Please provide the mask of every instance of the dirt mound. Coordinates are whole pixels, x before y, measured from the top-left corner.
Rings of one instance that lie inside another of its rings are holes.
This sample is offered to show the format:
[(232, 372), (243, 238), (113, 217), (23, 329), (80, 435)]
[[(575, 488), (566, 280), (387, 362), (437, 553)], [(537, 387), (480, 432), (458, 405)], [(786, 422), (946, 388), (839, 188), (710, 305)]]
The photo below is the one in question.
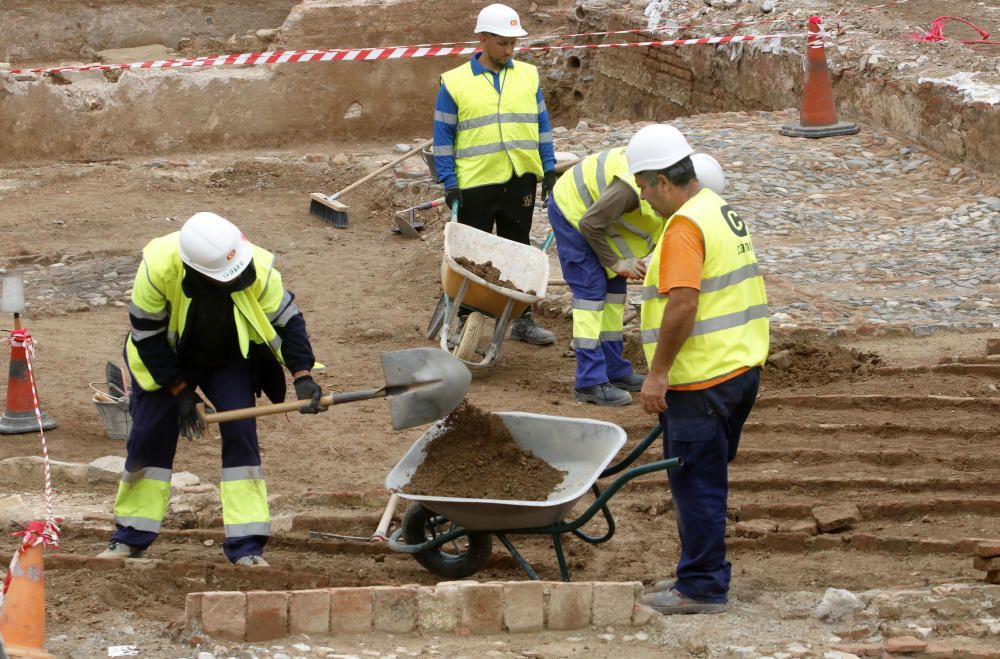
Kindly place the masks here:
[(566, 473), (556, 469), (530, 452), (520, 448), (500, 418), (464, 401), (446, 420), (443, 432), (429, 443), (424, 461), (417, 469), (406, 488), (407, 493), (428, 495), (486, 499), (512, 499), (538, 501), (545, 500), (555, 487), (563, 481)]
[(481, 264), (472, 261), (464, 257), (458, 257), (454, 260), (465, 269), (490, 283), (495, 284), (501, 287), (521, 292), (525, 292), (530, 295), (536, 294), (535, 290), (523, 291), (513, 284), (510, 280), (501, 278), (501, 274), (498, 268), (493, 265), (491, 261)]
[(883, 365), (883, 360), (878, 354), (846, 348), (833, 341), (814, 337), (790, 337), (772, 340), (769, 356), (763, 370), (762, 381), (769, 387), (783, 387), (804, 384), (822, 384), (845, 379), (859, 379), (871, 375), (873, 369)]

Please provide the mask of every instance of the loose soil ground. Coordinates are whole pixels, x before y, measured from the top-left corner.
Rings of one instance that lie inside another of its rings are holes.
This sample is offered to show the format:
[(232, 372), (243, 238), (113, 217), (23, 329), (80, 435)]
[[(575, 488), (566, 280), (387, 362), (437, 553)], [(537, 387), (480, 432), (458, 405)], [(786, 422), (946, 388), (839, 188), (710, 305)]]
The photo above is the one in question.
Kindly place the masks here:
[(563, 480), (566, 473), (556, 469), (527, 450), (520, 448), (501, 418), (464, 402), (446, 418), (441, 432), (428, 443), (424, 459), (405, 488), (405, 492), (412, 494), (478, 499), (513, 499), (529, 501), (544, 501)]

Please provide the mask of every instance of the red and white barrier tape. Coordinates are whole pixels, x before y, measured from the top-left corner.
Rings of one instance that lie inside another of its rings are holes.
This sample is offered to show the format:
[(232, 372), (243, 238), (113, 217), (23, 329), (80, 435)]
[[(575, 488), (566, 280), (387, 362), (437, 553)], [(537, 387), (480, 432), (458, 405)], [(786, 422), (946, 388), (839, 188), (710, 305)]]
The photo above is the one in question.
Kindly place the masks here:
[(50, 464), (44, 432), (40, 406), (37, 395), (31, 360), (34, 355), (34, 346), (31, 338), (25, 328), (11, 331), (11, 348), (24, 348), (29, 382), (31, 389), (35, 415), (39, 428), (43, 457), (46, 515), (44, 521), (31, 521), (23, 531), (12, 534), (23, 538), (20, 546), (13, 556), (3, 587), (0, 591), (0, 608), (13, 576), (16, 572), (19, 557), (27, 548), (39, 545), (58, 548), (60, 532), (58, 522), (53, 513), (53, 495)]
[[(226, 66), (252, 66), (307, 62), (352, 61), (373, 61), (463, 55), (470, 55), (480, 51), (477, 47), (400, 46), (351, 49), (319, 49), (221, 55), (116, 64), (96, 64), (0, 71), (13, 74), (26, 73), (36, 73), (47, 74), (76, 71), (187, 68)], [(809, 37), (810, 33), (780, 33), (764, 35), (736, 35), (621, 43), (545, 45), (518, 47), (517, 52), (529, 52), (617, 48), (660, 47), (703, 45), (714, 45), (754, 41)]]

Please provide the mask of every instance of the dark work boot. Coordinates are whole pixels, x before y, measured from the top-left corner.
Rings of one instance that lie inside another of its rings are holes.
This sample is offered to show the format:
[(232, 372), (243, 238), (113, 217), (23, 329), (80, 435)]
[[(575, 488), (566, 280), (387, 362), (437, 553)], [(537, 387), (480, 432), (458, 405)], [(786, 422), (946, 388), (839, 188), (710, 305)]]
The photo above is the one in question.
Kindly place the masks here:
[(628, 392), (618, 388), (608, 383), (605, 383), (582, 388), (575, 388), (574, 393), (575, 401), (593, 403), (602, 406), (623, 406), (632, 403), (632, 397)]
[(625, 391), (632, 392), (637, 392), (641, 391), (645, 379), (644, 375), (632, 373), (622, 378), (611, 381), (611, 384), (616, 387)]
[(512, 322), (510, 337), (513, 340), (522, 341), (536, 345), (549, 345), (555, 343), (555, 335), (550, 331), (541, 327), (534, 322), (532, 315), (530, 311), (523, 314)]

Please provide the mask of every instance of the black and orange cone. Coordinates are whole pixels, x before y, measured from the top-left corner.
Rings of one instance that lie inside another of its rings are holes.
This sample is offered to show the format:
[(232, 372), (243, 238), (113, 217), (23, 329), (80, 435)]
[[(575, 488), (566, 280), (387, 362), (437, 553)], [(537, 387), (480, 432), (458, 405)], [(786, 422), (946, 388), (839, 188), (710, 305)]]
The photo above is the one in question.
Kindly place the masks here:
[[(17, 316), (15, 316), (15, 329), (11, 334), (11, 356), (9, 370), (6, 407), (0, 419), (0, 434), (18, 434), (36, 432), (40, 429), (35, 410), (36, 396), (32, 386), (33, 373), (29, 373), (28, 352), (31, 338), (26, 329), (21, 328)], [(43, 411), (39, 410), (43, 431), (57, 427), (57, 423)]]
[[(0, 636), (3, 640), (3, 647), (9, 657), (51, 658), (45, 651), (45, 607), (43, 542), (23, 544), (14, 560), (4, 588), (4, 595), (0, 610)], [(36, 537), (34, 533), (43, 531), (45, 527), (43, 521), (30, 522), (25, 534), (30, 538)]]
[(855, 134), (859, 132), (857, 124), (838, 121), (833, 94), (832, 81), (828, 67), (823, 39), (819, 36), (821, 19), (815, 15), (809, 18), (809, 29), (810, 35), (807, 40), (807, 54), (804, 91), (799, 122), (783, 126), (779, 132), (785, 136), (815, 138)]

